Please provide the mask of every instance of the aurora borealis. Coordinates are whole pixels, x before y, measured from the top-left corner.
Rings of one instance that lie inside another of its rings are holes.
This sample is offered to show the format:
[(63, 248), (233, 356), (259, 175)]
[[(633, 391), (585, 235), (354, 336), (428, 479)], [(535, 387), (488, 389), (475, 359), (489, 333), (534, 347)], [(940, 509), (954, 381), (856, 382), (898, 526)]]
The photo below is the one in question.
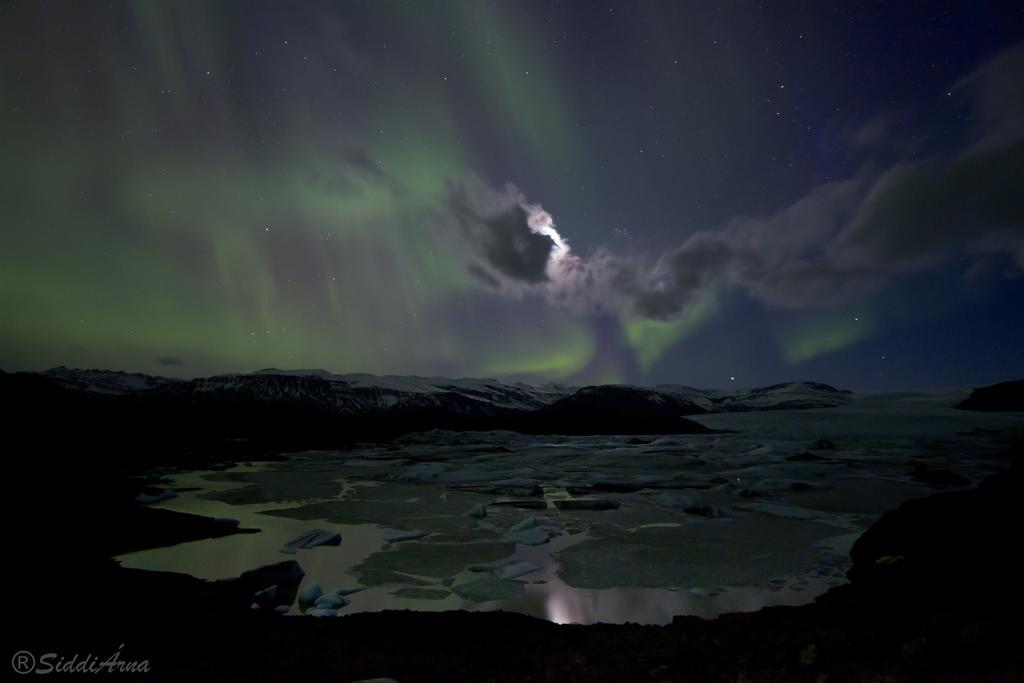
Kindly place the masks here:
[[(1024, 9), (1009, 3), (906, 3), (828, 8), (806, 3), (376, 2), (139, 2), (0, 2), (0, 368), (10, 370), (69, 365), (187, 376), (272, 367), (589, 382), (677, 382), (705, 386), (813, 379), (857, 389), (992, 383), (1024, 368)], [(564, 246), (528, 222), (545, 211)]]

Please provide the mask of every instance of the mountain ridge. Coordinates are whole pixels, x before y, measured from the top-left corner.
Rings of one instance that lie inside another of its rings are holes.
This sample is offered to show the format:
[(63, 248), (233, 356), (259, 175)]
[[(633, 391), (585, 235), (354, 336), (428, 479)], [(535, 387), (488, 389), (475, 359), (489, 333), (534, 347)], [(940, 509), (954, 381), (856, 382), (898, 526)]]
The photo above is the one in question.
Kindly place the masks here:
[(747, 389), (702, 389), (676, 384), (645, 386), (622, 384), (574, 386), (559, 383), (531, 384), (490, 379), (387, 375), (360, 373), (337, 374), (321, 369), (287, 370), (268, 368), (249, 373), (228, 373), (196, 378), (190, 380), (108, 370), (68, 368), (62, 366), (34, 374), (50, 379), (65, 388), (88, 394), (119, 395), (161, 395), (198, 399), (215, 397), (263, 401), (296, 401), (315, 404), (319, 410), (348, 415), (382, 413), (400, 406), (431, 408), (462, 405), (458, 412), (492, 414), (513, 410), (537, 410), (585, 390), (591, 391), (596, 387), (617, 387), (656, 396), (667, 396), (678, 402), (683, 414), (761, 410), (835, 407), (851, 402), (853, 393), (816, 382), (787, 382)]

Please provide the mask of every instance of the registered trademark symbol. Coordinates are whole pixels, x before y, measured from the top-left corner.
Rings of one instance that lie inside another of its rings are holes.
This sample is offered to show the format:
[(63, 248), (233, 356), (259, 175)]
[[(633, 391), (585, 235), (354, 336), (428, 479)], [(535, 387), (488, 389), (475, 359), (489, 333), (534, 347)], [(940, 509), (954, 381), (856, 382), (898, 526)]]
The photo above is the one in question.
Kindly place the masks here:
[(11, 661), (13, 670), (20, 674), (25, 674), (30, 673), (35, 669), (36, 661), (34, 656), (31, 652), (25, 651), (19, 651), (14, 654)]

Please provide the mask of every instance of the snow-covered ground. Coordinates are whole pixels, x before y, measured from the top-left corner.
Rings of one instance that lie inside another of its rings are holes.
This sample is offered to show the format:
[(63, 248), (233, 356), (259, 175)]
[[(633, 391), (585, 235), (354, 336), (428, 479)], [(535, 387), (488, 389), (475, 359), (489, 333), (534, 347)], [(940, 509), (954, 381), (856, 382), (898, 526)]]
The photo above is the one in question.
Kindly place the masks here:
[[(210, 579), (233, 576), (255, 567), (294, 557), (306, 572), (303, 588), (315, 583), (327, 590), (361, 587), (341, 613), (390, 608), (512, 610), (563, 622), (668, 622), (677, 614), (714, 615), (772, 604), (800, 604), (843, 581), (849, 547), (864, 529), (903, 500), (974, 483), (1008, 464), (996, 454), (1024, 432), (1024, 415), (953, 410), (961, 392), (860, 397), (836, 408), (704, 414), (694, 419), (727, 433), (673, 437), (550, 437), (498, 432), (412, 434), (393, 444), (293, 455), (289, 460), (216, 472), (179, 473), (174, 486), (199, 488), (158, 504), (171, 509), (236, 520), (263, 533), (223, 537), (120, 556), (126, 566), (188, 573)], [(342, 543), (281, 554), (282, 546), (314, 529), (342, 533)], [(404, 541), (395, 530), (428, 534)]]

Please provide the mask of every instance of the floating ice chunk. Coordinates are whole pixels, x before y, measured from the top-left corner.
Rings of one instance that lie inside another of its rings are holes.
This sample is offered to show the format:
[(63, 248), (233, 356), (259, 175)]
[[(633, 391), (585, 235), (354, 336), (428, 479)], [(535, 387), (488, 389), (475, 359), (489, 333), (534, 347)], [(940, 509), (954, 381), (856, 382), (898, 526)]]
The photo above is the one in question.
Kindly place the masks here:
[(329, 593), (322, 595), (316, 599), (314, 606), (319, 609), (326, 609), (337, 610), (349, 604), (349, 600), (335, 593)]
[(385, 529), (382, 535), (384, 541), (390, 543), (395, 543), (404, 541), (420, 539), (430, 534), (425, 531), (411, 530)]
[(475, 602), (485, 602), (499, 600), (507, 600), (522, 597), (525, 593), (525, 589), (522, 583), (518, 582), (488, 577), (455, 586), (452, 590), (462, 598)]
[(774, 516), (798, 519), (815, 519), (825, 516), (822, 512), (803, 508), (797, 506), (781, 503), (765, 502), (747, 503), (740, 508), (755, 511)]
[(554, 503), (556, 507), (562, 510), (611, 510), (620, 508), (620, 502), (606, 499), (586, 498), (574, 499), (555, 500)]
[(476, 564), (468, 567), (468, 571), (480, 573), (485, 572), (501, 579), (513, 579), (539, 570), (542, 568), (534, 563), (523, 561), (508, 561), (504, 561), (482, 564)]
[(530, 516), (521, 521), (509, 529), (509, 533), (513, 533), (530, 529), (537, 527), (538, 523), (536, 517)]
[(308, 586), (301, 591), (298, 596), (299, 603), (310, 604), (315, 603), (318, 598), (323, 595), (323, 590), (319, 584), (314, 583)]
[(254, 598), (258, 601), (266, 603), (276, 600), (278, 593), (278, 588), (276, 584), (258, 591), (254, 594)]
[(340, 545), (343, 536), (338, 532), (330, 532), (318, 529), (313, 529), (285, 544), (280, 551), (289, 554), (295, 554), (298, 549), (307, 549), (323, 545)]
[(508, 539), (517, 543), (528, 545), (540, 545), (548, 542), (549, 538), (548, 534), (544, 529), (534, 526), (534, 527), (508, 533), (507, 536)]
[(429, 600), (441, 600), (447, 598), (450, 593), (447, 589), (443, 589), (412, 587), (404, 587), (395, 591), (392, 595), (397, 598), (406, 599)]
[(663, 507), (670, 508), (681, 508), (683, 509), (696, 507), (697, 503), (694, 497), (683, 493), (665, 491), (654, 495), (650, 497), (652, 501)]
[(540, 566), (530, 562), (522, 561), (518, 561), (499, 566), (494, 574), (500, 579), (512, 579), (541, 570)]

